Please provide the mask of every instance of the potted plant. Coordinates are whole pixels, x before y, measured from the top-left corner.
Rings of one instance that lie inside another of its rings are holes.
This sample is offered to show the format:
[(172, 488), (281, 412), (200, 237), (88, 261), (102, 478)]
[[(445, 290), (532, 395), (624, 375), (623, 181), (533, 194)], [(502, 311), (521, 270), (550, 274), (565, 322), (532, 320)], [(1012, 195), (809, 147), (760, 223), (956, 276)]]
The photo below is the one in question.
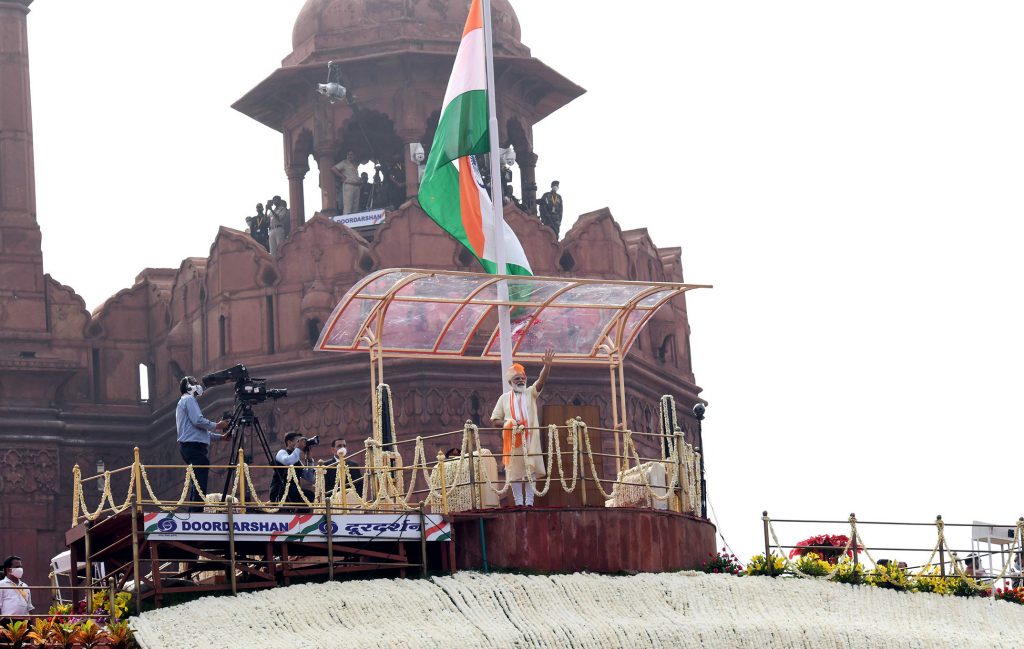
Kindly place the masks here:
[(97, 646), (105, 643), (107, 639), (107, 635), (100, 626), (95, 623), (91, 618), (81, 623), (74, 632), (71, 637), (73, 643), (81, 645), (82, 649), (92, 649)]
[(30, 630), (26, 635), (26, 639), (30, 641), (35, 646), (43, 646), (47, 644), (49, 640), (49, 635), (52, 628), (55, 623), (53, 619), (41, 618), (36, 618), (33, 623)]
[(50, 646), (54, 649), (66, 649), (71, 648), (74, 642), (73, 638), (76, 626), (70, 623), (55, 620), (54, 624), (49, 631), (48, 639)]
[(11, 649), (20, 649), (26, 641), (30, 632), (30, 628), (26, 620), (14, 620), (6, 625), (0, 632), (0, 636), (7, 640), (11, 645)]
[(122, 621), (109, 624), (106, 632), (107, 638), (107, 643), (111, 649), (126, 649), (130, 644), (132, 640), (132, 636), (131, 631), (126, 621)]

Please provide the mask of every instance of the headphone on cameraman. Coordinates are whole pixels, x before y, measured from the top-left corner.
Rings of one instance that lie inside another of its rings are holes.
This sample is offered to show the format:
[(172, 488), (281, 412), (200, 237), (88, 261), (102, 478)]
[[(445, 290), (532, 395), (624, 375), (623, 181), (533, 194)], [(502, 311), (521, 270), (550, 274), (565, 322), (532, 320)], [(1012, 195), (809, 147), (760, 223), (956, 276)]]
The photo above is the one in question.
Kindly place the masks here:
[(180, 390), (182, 394), (191, 394), (192, 396), (197, 398), (203, 394), (204, 388), (195, 377), (190, 376), (186, 376), (181, 379), (180, 386)]

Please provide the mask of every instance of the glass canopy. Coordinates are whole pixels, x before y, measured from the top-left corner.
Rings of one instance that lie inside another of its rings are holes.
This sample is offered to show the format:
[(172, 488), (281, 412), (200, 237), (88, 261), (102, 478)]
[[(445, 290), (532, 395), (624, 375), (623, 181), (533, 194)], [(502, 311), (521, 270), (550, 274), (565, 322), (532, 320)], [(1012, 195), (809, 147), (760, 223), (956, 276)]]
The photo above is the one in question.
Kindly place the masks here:
[[(366, 276), (354, 285), (333, 310), (314, 348), (321, 351), (369, 351), (372, 346), (387, 356), (420, 358), (499, 361), (500, 357), (497, 321), (498, 306), (510, 307), (514, 359), (540, 358), (549, 347), (556, 353), (556, 362), (606, 364), (611, 359), (624, 357), (641, 329), (656, 311), (670, 299), (689, 290), (711, 286), (676, 283), (633, 282), (590, 279), (511, 276), (408, 269), (386, 269)], [(509, 301), (498, 300), (498, 281), (505, 279), (508, 283)]]

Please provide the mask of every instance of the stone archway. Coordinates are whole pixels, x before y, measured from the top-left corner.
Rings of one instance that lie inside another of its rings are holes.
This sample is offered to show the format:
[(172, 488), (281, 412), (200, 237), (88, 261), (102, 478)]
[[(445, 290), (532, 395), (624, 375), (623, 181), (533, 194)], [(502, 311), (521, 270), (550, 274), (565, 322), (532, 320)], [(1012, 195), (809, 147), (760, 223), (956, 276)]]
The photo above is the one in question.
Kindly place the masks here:
[(335, 162), (340, 162), (350, 151), (354, 152), (358, 164), (373, 163), (375, 170), (371, 178), (368, 172), (366, 181), (370, 184), (363, 188), (364, 195), (360, 202), (360, 209), (396, 208), (405, 200), (406, 192), (405, 156), (403, 139), (396, 133), (392, 119), (384, 113), (367, 109), (358, 109), (352, 117), (345, 122), (340, 130), (338, 140), (341, 144), (335, 154)]

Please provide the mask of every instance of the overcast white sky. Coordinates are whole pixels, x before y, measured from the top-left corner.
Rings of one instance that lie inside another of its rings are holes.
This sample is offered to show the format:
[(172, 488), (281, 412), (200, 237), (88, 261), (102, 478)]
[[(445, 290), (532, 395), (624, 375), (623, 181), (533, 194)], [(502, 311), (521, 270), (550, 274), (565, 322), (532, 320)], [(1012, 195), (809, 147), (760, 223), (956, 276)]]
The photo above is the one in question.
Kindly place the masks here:
[[(689, 297), (695, 374), (710, 404), (705, 425), (709, 493), (723, 532), (743, 559), (761, 548), (760, 511), (786, 517), (896, 520), (1013, 521), (1024, 512), (1019, 483), (1023, 351), (1021, 181), (1024, 175), (1023, 5), (1018, 2), (755, 0), (616, 2), (573, 0), (512, 0), (533, 54), (589, 91), (536, 127), (539, 182), (560, 179), (567, 206), (564, 230), (582, 213), (608, 205), (623, 228), (647, 227), (659, 246), (682, 246), (686, 280), (716, 285)], [(29, 17), (39, 213), (46, 271), (76, 289), (93, 309), (148, 266), (177, 267), (184, 256), (206, 256), (218, 225), (243, 228), (254, 203), (286, 190), (279, 135), (229, 108), (231, 103), (273, 71), (290, 51), (291, 27), (303, 0), (216, 0), (68, 2), (37, 0)], [(869, 546), (892, 542), (885, 532), (864, 529)], [(898, 540), (931, 546), (935, 536)]]

